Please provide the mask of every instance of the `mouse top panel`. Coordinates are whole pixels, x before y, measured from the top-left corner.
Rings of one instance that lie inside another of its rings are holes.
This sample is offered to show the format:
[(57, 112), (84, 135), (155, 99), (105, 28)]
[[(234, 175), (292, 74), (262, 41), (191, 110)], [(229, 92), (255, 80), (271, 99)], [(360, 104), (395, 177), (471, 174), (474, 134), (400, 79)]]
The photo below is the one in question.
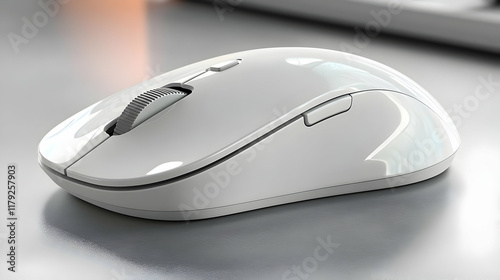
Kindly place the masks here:
[[(133, 186), (153, 183), (174, 178), (196, 170), (227, 156), (276, 128), (318, 105), (333, 98), (352, 93), (375, 89), (395, 91), (414, 97), (429, 107), (445, 121), (450, 122), (447, 114), (426, 91), (401, 73), (381, 64), (362, 57), (329, 50), (306, 48), (271, 48), (234, 53), (196, 63), (164, 74), (111, 96), (78, 113), (55, 128), (44, 137), (39, 148), (40, 162), (58, 172), (88, 183), (107, 186)], [(111, 136), (106, 131), (134, 99), (145, 92), (167, 86), (183, 86), (192, 90), (189, 94), (124, 134)]]

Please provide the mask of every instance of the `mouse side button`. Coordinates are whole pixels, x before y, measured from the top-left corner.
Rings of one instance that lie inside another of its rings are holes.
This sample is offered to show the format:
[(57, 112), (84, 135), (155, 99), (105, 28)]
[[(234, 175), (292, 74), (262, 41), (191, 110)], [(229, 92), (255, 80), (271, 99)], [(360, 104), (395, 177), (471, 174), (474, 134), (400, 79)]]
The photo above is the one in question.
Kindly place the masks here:
[(352, 99), (351, 95), (346, 95), (331, 100), (319, 105), (303, 114), (306, 126), (311, 126), (319, 122), (328, 118), (345, 112), (349, 110), (352, 103)]

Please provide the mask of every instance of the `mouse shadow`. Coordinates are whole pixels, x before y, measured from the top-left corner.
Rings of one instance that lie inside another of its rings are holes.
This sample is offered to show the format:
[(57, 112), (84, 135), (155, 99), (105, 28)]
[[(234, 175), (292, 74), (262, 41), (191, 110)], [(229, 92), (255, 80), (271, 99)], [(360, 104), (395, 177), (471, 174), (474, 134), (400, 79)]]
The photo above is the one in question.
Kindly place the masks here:
[(46, 203), (43, 214), (49, 230), (47, 234), (51, 234), (51, 227), (69, 233), (70, 237), (86, 241), (105, 249), (119, 257), (139, 265), (152, 267), (179, 266), (210, 271), (215, 269), (264, 270), (287, 268), (304, 260), (317, 245), (317, 238), (331, 241), (339, 245), (329, 259), (328, 269), (351, 267), (355, 263), (367, 269), (379, 267), (381, 263), (394, 258), (425, 230), (438, 222), (440, 215), (449, 207), (451, 191), (454, 187), (448, 172), (423, 182), (402, 187), (317, 199), (204, 220), (184, 222), (155, 221), (126, 216), (105, 210), (78, 199), (62, 190), (56, 191)]

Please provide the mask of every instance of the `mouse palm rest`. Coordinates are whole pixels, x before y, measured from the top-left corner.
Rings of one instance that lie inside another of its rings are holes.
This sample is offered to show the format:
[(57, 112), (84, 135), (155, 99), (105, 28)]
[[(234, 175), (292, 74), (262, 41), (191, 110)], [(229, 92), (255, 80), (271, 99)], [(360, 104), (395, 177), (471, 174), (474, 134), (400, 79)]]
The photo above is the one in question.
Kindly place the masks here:
[(436, 176), (448, 168), (460, 144), (458, 133), (448, 115), (433, 97), (413, 81), (393, 69), (362, 57), (329, 50), (306, 48), (274, 48), (241, 52), (210, 59), (171, 71), (111, 96), (83, 110), (54, 128), (40, 141), (39, 160), (44, 171), (62, 188), (81, 199), (109, 210), (137, 217), (165, 220), (193, 220), (220, 216), (287, 203), (329, 196), (407, 185)]

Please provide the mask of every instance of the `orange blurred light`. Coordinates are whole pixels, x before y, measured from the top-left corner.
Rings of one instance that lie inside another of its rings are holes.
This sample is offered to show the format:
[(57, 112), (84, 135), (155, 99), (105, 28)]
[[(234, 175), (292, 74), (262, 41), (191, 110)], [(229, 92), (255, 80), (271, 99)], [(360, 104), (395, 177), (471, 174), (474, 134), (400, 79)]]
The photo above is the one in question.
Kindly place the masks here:
[(87, 78), (92, 83), (117, 90), (131, 86), (147, 78), (150, 71), (147, 41), (146, 6), (146, 0), (86, 0), (84, 1), (72, 1), (63, 7), (63, 17), (67, 25), (69, 33), (66, 37), (70, 38), (70, 44), (75, 44), (72, 48), (75, 52), (75, 59), (81, 69), (83, 78)]

